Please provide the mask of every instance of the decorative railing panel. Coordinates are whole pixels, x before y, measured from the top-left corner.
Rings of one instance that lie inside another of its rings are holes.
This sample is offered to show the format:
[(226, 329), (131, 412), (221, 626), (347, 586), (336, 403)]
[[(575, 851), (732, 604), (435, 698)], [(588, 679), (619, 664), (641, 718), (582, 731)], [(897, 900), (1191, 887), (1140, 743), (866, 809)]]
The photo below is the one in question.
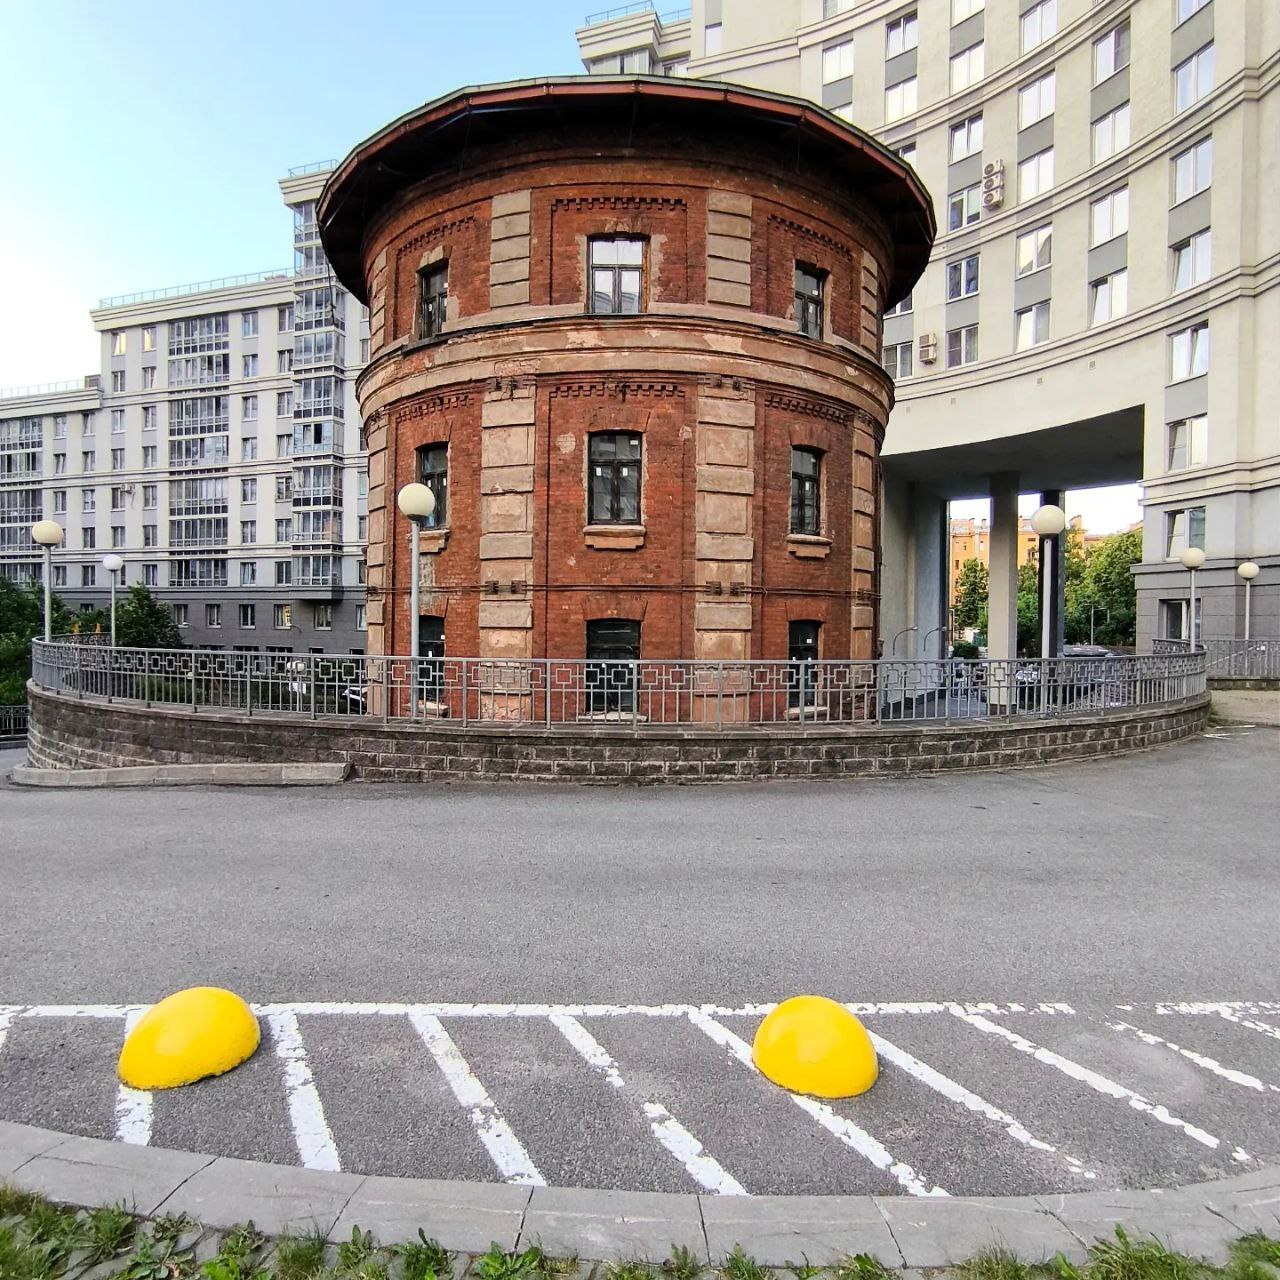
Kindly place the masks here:
[(33, 645), (33, 682), (58, 694), (203, 710), (275, 713), (306, 717), (351, 716), (511, 727), (746, 728), (804, 729), (889, 723), (961, 722), (996, 716), (1073, 717), (1175, 703), (1205, 691), (1205, 653), (1037, 660), (935, 660), (702, 662), (547, 659), (421, 658), (116, 648), (72, 637)]

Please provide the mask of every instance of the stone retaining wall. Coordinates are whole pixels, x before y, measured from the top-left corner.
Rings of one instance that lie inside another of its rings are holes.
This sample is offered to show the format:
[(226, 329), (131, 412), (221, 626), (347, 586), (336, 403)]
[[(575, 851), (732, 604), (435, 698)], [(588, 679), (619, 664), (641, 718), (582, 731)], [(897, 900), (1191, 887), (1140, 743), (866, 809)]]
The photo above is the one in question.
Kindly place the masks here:
[(655, 728), (635, 734), (614, 729), (557, 730), (465, 727), (444, 723), (384, 724), (345, 717), (307, 721), (264, 714), (252, 716), (81, 700), (29, 687), (30, 715), (29, 760), (37, 768), (86, 768), (140, 764), (303, 761), (348, 763), (358, 780), (408, 782), (466, 780), (536, 782), (570, 780), (600, 783), (919, 775), (957, 769), (1006, 768), (1112, 755), (1161, 745), (1200, 731), (1206, 723), (1210, 700), (1204, 695), (1171, 706), (1112, 713), (1093, 719), (986, 721), (950, 725), (862, 727), (840, 729), (719, 732)]

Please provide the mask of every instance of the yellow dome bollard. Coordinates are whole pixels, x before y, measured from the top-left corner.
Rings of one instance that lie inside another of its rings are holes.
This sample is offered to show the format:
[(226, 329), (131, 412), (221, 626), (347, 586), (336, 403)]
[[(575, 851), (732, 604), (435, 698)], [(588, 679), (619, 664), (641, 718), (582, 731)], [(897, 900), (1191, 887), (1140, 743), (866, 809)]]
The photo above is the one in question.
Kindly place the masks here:
[(228, 990), (210, 987), (197, 987), (180, 991), (156, 1003), (141, 1019), (126, 1038), (118, 1063), (118, 1075), (123, 1083), (135, 1089), (150, 1090), (171, 1088), (225, 1073), (251, 1057), (260, 1043), (259, 1023), (244, 1000)]
[(878, 1062), (870, 1037), (860, 1021), (841, 1004), (820, 996), (796, 996), (781, 1003), (763, 1020), (753, 1042), (753, 1059), (758, 1069), (769, 1079), (787, 1090), (824, 1098), (845, 1098), (864, 1093), (878, 1078)]

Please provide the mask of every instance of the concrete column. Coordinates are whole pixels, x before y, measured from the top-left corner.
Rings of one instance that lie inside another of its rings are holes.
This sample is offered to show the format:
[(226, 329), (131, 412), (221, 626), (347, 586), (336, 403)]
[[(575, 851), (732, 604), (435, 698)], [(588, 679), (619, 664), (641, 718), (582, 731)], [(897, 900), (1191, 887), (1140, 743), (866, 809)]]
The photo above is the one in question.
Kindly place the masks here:
[(996, 659), (1011, 659), (1017, 657), (1017, 626), (1018, 478), (1014, 473), (999, 473), (990, 476), (990, 492), (992, 500), (989, 563), (989, 597), (987, 643), (989, 657)]
[[(1051, 621), (1051, 651), (1040, 656), (1061, 656), (1064, 641), (1065, 615), (1065, 560), (1066, 536), (1065, 532), (1047, 541), (1048, 553), (1039, 555), (1038, 572), (1038, 601), (1046, 601), (1045, 573), (1050, 573), (1048, 593)], [(1065, 490), (1046, 490), (1041, 493), (1040, 505), (1055, 505), (1065, 510)], [(1045, 548), (1046, 540), (1041, 538), (1040, 547)], [(1043, 619), (1041, 619), (1041, 634), (1043, 634)]]

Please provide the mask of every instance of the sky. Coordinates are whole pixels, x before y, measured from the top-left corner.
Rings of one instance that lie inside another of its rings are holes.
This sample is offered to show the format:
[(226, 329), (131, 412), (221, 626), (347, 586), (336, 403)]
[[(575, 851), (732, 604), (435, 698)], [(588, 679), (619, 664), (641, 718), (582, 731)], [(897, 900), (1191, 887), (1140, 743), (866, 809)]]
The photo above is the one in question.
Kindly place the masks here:
[[(143, 5), (100, 0), (0, 0), (0, 39), (6, 70), (0, 81), (0, 388), (73, 380), (99, 370), (99, 347), (87, 313), (104, 297), (290, 266), (291, 218), (280, 199), (277, 182), (292, 166), (341, 158), (358, 142), (409, 109), (465, 84), (582, 72), (574, 32), (589, 11), (610, 7), (608, 0), (222, 0), (214, 4)], [(1081, 513), (1092, 532), (1122, 529), (1138, 518), (1136, 485), (1069, 496), (1069, 514)], [(986, 503), (958, 503), (955, 514), (985, 515)]]

